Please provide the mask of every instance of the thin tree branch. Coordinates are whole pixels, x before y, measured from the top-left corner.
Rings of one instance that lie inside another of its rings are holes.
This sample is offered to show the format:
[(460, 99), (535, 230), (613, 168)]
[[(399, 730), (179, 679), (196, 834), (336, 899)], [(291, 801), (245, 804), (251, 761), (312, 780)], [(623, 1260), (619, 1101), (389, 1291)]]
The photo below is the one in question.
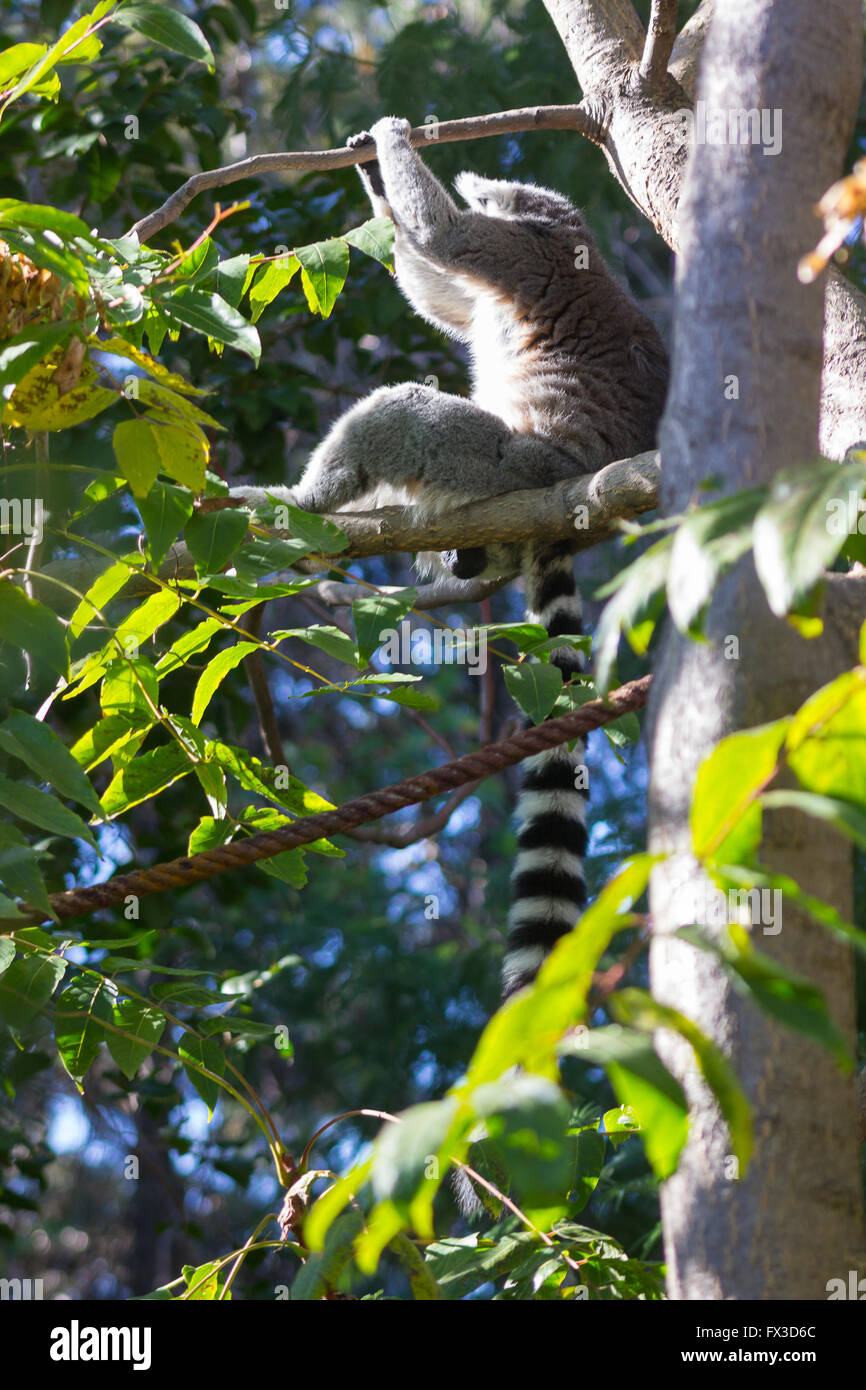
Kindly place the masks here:
[(472, 782), (460, 788), (451, 795), (440, 809), (428, 816), (402, 827), (389, 828), (372, 825), (361, 826), (346, 833), (356, 840), (370, 842), (389, 847), (401, 849), (433, 836), (444, 828), (459, 805), (478, 788), (479, 782)]
[[(413, 607), (426, 610), (458, 603), (477, 603), (485, 600), (510, 582), (508, 577), (491, 580), (462, 580), (454, 578), (424, 585), (416, 586), (417, 596)], [(308, 599), (312, 596), (330, 607), (350, 606), (360, 595), (359, 585), (348, 582), (325, 580), (311, 589), (305, 591), (303, 598)], [(405, 586), (377, 586), (377, 591), (383, 595), (400, 594), (405, 591)]]
[[(355, 165), (375, 158), (375, 147), (343, 148), (325, 150), (278, 153), (254, 156), (230, 165), (194, 174), (157, 209), (135, 223), (131, 230), (144, 243), (176, 219), (199, 193), (246, 179), (268, 174), (295, 171), (328, 170)], [(597, 138), (593, 120), (581, 105), (529, 107), (415, 127), (409, 132), (412, 145), (428, 147), (432, 144), (483, 138), (538, 129), (574, 130), (592, 139)]]
[(653, 87), (657, 87), (667, 71), (676, 35), (676, 25), (678, 10), (678, 0), (652, 0), (651, 12), (647, 28), (646, 40), (640, 65), (640, 76)]
[[(244, 668), (254, 699), (262, 742), (272, 766), (288, 766), (273, 700), (268, 682), (266, 669), (261, 649), (248, 653), (244, 660)], [(246, 617), (246, 629), (258, 638), (260, 632), (265, 604), (261, 603), (251, 610)]]

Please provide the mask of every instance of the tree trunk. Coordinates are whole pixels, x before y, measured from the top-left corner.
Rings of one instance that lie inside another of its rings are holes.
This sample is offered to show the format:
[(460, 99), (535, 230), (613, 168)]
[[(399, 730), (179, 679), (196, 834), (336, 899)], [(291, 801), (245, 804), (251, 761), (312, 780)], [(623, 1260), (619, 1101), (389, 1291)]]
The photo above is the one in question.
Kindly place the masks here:
[[(829, 604), (824, 637), (809, 643), (770, 613), (750, 561), (723, 582), (711, 605), (706, 646), (667, 632), (651, 698), (650, 847), (673, 856), (655, 871), (650, 899), (657, 933), (650, 958), (654, 994), (692, 1017), (728, 1053), (753, 1105), (757, 1146), (748, 1176), (738, 1180), (727, 1160), (728, 1139), (710, 1095), (695, 1076), (689, 1050), (665, 1034), (662, 1054), (682, 1080), (693, 1109), (690, 1137), (678, 1170), (663, 1189), (662, 1206), (670, 1296), (677, 1299), (822, 1299), (828, 1279), (846, 1275), (862, 1236), (854, 1087), (825, 1050), (773, 1022), (732, 990), (714, 958), (674, 939), (674, 891), (703, 881), (690, 852), (689, 807), (696, 771), (719, 738), (791, 712), (817, 687), (857, 660), (851, 620), (836, 622)], [(856, 0), (787, 0), (718, 0), (703, 59), (698, 96), (724, 112), (754, 107), (783, 112), (782, 152), (768, 157), (757, 145), (697, 145), (686, 174), (680, 206), (673, 382), (662, 430), (663, 496), (667, 512), (683, 510), (707, 475), (722, 475), (728, 491), (768, 482), (781, 467), (808, 463), (817, 453), (823, 310), (821, 289), (798, 284), (797, 256), (816, 239), (813, 204), (839, 173), (855, 116), (860, 83), (862, 7)], [(851, 918), (850, 846), (829, 829), (797, 814), (766, 815), (762, 859)], [(753, 934), (756, 946), (822, 988), (839, 1028), (853, 1045), (855, 1024), (852, 956), (785, 901), (779, 936)], [(739, 659), (726, 659), (723, 644), (731, 634), (739, 640)], [(738, 380), (738, 399), (726, 399), (725, 383)]]

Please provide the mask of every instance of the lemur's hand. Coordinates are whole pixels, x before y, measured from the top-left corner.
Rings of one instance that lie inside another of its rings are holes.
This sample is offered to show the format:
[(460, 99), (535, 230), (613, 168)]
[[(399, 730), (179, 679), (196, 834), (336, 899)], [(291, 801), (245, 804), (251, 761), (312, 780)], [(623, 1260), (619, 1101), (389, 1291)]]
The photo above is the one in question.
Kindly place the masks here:
[[(357, 165), (356, 169), (370, 196), (384, 199), (386, 195), (379, 164), (377, 158)], [(375, 149), (375, 141), (371, 133), (365, 130), (349, 137), (346, 142), (347, 148), (356, 149), (369, 146)]]
[(390, 116), (380, 118), (372, 127), (370, 134), (376, 142), (377, 146), (383, 142), (406, 139), (411, 128), (410, 122), (405, 118)]

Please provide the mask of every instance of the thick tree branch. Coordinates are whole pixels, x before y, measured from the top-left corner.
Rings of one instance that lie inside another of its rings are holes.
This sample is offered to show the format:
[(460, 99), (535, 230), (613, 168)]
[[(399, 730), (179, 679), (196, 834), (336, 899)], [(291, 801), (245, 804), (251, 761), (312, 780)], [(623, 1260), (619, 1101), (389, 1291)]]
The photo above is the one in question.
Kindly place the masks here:
[[(414, 507), (385, 507), (369, 512), (339, 512), (328, 517), (349, 539), (349, 546), (338, 553), (340, 563), (347, 559), (398, 552), (439, 551), (453, 548), (468, 549), (489, 544), (573, 538), (576, 549), (586, 549), (611, 534), (618, 518), (631, 518), (655, 506), (660, 474), (658, 453), (650, 450), (631, 459), (617, 461), (590, 475), (558, 483), (548, 488), (514, 492), (480, 500), (432, 518), (423, 516)], [(242, 504), (239, 498), (206, 499), (202, 506), (207, 511)], [(312, 557), (299, 563), (298, 568), (321, 567)]]
[[(323, 171), (355, 165), (375, 158), (375, 147), (365, 147), (280, 153), (254, 156), (230, 165), (194, 174), (157, 209), (135, 223), (131, 230), (144, 243), (175, 220), (199, 193), (246, 179), (280, 172)], [(432, 144), (483, 138), (538, 129), (574, 130), (592, 139), (597, 137), (592, 119), (581, 105), (529, 107), (416, 127), (410, 132), (411, 144), (427, 148)]]

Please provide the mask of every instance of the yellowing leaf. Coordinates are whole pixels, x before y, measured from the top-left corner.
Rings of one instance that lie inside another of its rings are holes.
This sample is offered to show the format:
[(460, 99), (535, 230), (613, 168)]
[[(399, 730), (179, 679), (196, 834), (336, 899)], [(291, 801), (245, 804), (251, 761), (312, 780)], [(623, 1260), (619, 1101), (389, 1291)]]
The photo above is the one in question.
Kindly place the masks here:
[(201, 491), (205, 483), (205, 472), (209, 451), (206, 439), (196, 426), (186, 429), (145, 418), (122, 422), (115, 429), (112, 441), (119, 468), (129, 482), (136, 497), (146, 496), (160, 471), (164, 471), (194, 491)]
[(33, 367), (16, 387), (3, 412), (3, 424), (14, 427), (22, 427), (32, 431), (58, 431), (91, 419), (115, 403), (118, 398), (117, 392), (96, 385), (97, 373), (91, 362), (84, 362), (76, 387), (62, 396), (58, 387), (51, 379), (62, 354), (56, 351), (49, 358)]

